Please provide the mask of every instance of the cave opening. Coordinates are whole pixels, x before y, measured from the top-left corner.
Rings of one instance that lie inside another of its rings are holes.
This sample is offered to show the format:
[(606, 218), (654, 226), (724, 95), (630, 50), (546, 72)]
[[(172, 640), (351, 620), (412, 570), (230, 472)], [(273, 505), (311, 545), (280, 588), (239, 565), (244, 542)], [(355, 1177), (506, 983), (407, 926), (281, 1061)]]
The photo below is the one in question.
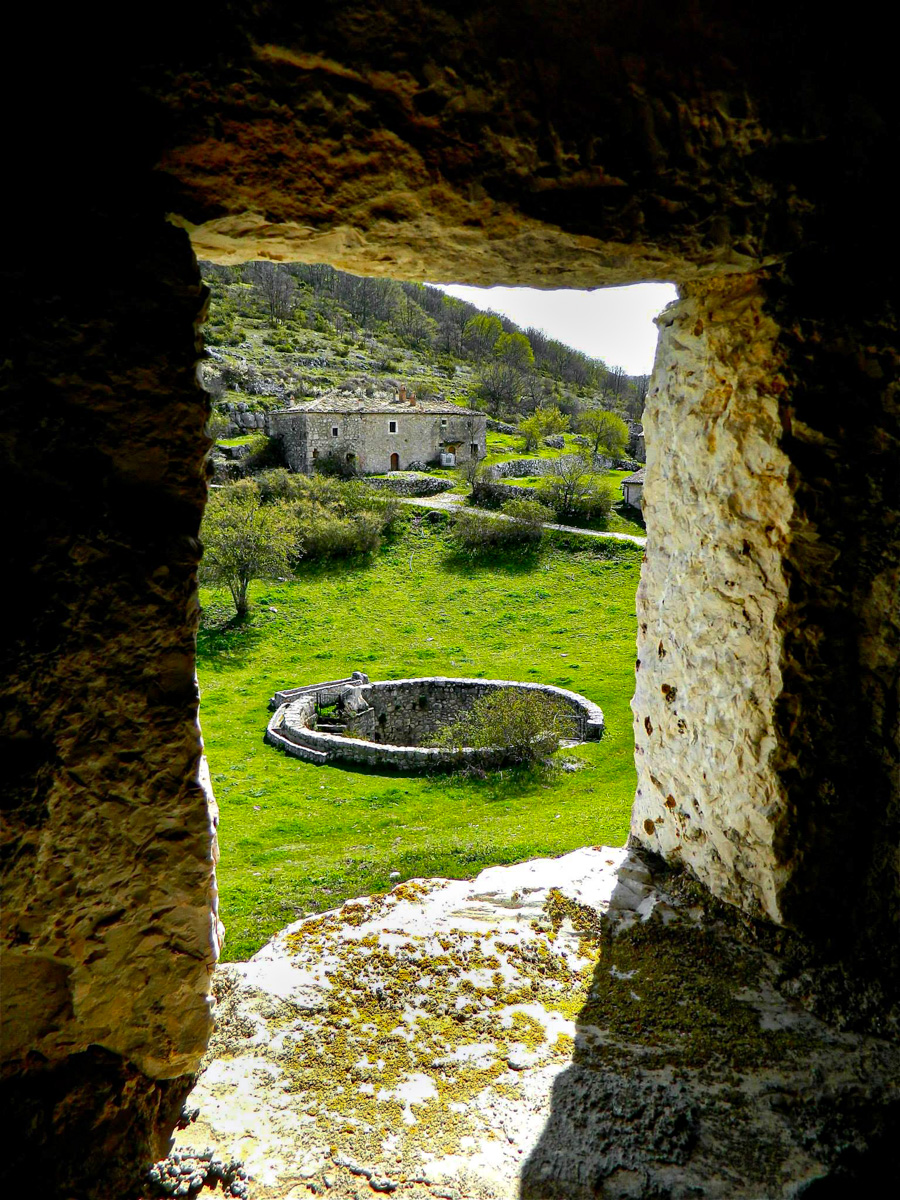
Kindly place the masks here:
[[(2, 484), (8, 489), (9, 644), (4, 668), (7, 780), (4, 921), (4, 1079), (9, 1145), (1, 1167), (15, 1188), (82, 1197), (140, 1194), (139, 1165), (164, 1148), (210, 1035), (216, 851), (203, 785), (195, 687), (197, 537), (205, 496), (205, 403), (194, 380), (204, 293), (192, 258), (327, 260), (360, 274), (581, 287), (663, 277), (679, 280), (683, 296), (667, 319), (664, 388), (647, 421), (658, 456), (646, 489), (649, 554), (639, 597), (634, 841), (672, 864), (690, 896), (719, 901), (771, 949), (793, 947), (776, 981), (749, 969), (741, 981), (715, 953), (704, 939), (624, 944), (589, 1015), (628, 1042), (638, 995), (657, 1047), (701, 1004), (675, 1088), (666, 1070), (595, 1074), (558, 1094), (557, 1122), (534, 1161), (530, 1194), (654, 1190), (786, 1195), (863, 1181), (889, 1134), (897, 1063), (886, 1037), (896, 985), (897, 703), (896, 308), (885, 263), (897, 241), (884, 170), (897, 142), (887, 38), (875, 45), (863, 25), (808, 22), (789, 6), (723, 12), (715, 22), (676, 6), (531, 6), (522, 12), (396, 5), (326, 6), (311, 17), (263, 4), (216, 22), (158, 22), (119, 56), (84, 23), (39, 38), (47, 64), (13, 133), (29, 153), (16, 191), (30, 233), (9, 243)], [(387, 1160), (310, 1154), (308, 1145), (284, 1191), (337, 1179), (338, 1193), (401, 1180)], [(594, 932), (581, 910), (550, 897), (532, 919), (560, 940)], [(789, 991), (836, 1035), (815, 1044), (815, 1026), (772, 1030), (772, 997)], [(380, 1056), (392, 1048), (391, 999), (357, 960)], [(539, 1033), (522, 1012), (503, 1048), (515, 1079), (530, 1069)], [(393, 1133), (430, 1100), (420, 1079), (388, 1099)], [(327, 1049), (349, 1082), (362, 1067), (338, 1029)], [(517, 1107), (492, 1160), (513, 1163), (522, 1116)], [(646, 886), (634, 861), (612, 858), (624, 894)], [(238, 1011), (233, 1046), (249, 1043), (260, 1026)], [(237, 1057), (205, 1075), (232, 1085), (243, 1071)], [(272, 1077), (297, 1058), (283, 1039)], [(224, 1017), (233, 974), (216, 977)], [(752, 1061), (769, 1044), (765, 1088)], [(708, 1087), (726, 1052), (727, 1081)], [(447, 971), (438, 943), (427, 966)], [(768, 1016), (750, 1021), (754, 992)], [(496, 970), (485, 946), (475, 969)]]
[[(498, 306), (497, 291), (426, 286), (345, 274), (326, 265), (259, 264), (220, 266), (203, 260), (200, 270), (212, 293), (204, 331), (208, 353), (200, 375), (213, 403), (214, 504), (237, 478), (259, 479), (277, 501), (295, 484), (304, 497), (321, 482), (335, 504), (341, 488), (315, 472), (324, 460), (359, 494), (359, 480), (388, 481), (371, 468), (401, 466), (396, 450), (389, 465), (367, 458), (366, 433), (351, 433), (352, 409), (372, 401), (393, 442), (414, 396), (413, 420), (431, 421), (434, 457), (418, 473), (425, 497), (404, 496), (401, 510), (413, 523), (401, 539), (387, 528), (373, 557), (317, 542), (314, 528), (300, 562), (301, 580), (271, 577), (251, 585), (256, 597), (248, 626), (229, 617), (222, 586), (208, 583), (198, 649), (205, 740), (221, 814), (219, 892), (227, 929), (226, 960), (245, 958), (297, 917), (388, 886), (389, 879), (434, 873), (468, 874), (508, 857), (562, 852), (592, 842), (624, 843), (635, 789), (631, 719), (635, 629), (633, 608), (645, 532), (640, 511), (641, 482), (625, 497), (621, 481), (643, 471), (645, 453), (641, 422), (657, 335), (652, 320), (675, 289), (650, 286), (591, 293), (543, 293), (507, 288), (507, 309)], [(461, 816), (443, 834), (444, 813), (433, 834), (444, 841), (440, 857), (420, 832), (427, 819), (400, 814), (391, 838), (382, 820), (373, 823), (374, 844), (363, 854), (351, 850), (347, 879), (325, 863), (307, 881), (295, 848), (329, 818), (352, 831), (348, 815), (396, 790), (391, 780), (357, 782), (348, 773), (291, 779), (279, 764), (246, 751), (259, 700), (294, 684), (347, 676), (358, 667), (380, 680), (421, 675), (499, 677), (587, 692), (607, 713), (606, 743), (582, 756), (570, 747), (562, 756), (591, 793), (581, 814), (575, 780), (557, 769), (551, 788), (528, 776), (518, 801), (512, 780), (460, 782), (453, 794)], [(571, 527), (569, 534), (546, 530), (535, 546), (533, 520), (522, 542), (474, 547), (453, 542), (454, 513), (441, 510), (449, 498), (465, 516), (475, 494), (463, 464), (446, 466), (435, 457), (468, 404), (492, 421), (477, 464), (499, 480), (483, 514), (488, 529), (500, 524), (507, 496), (541, 497), (555, 464), (575, 459), (576, 471), (564, 486), (604, 489), (597, 515), (541, 511), (542, 520)], [(284, 424), (311, 404), (329, 409), (287, 449), (294, 482), (284, 476)], [(612, 323), (622, 310), (611, 344), (632, 369), (605, 366), (595, 332)], [(243, 670), (235, 671), (228, 652), (255, 637), (269, 649), (257, 653), (267, 672), (261, 678), (248, 645)], [(553, 430), (522, 433), (517, 426), (536, 412), (550, 414)], [(321, 615), (341, 636), (313, 633), (308, 611)], [(528, 359), (511, 363), (487, 344), (492, 335), (502, 346)], [(496, 362), (508, 367), (505, 393), (494, 390)], [(590, 423), (595, 415), (611, 420), (612, 433)], [(598, 630), (607, 626), (602, 654), (594, 654)], [(329, 457), (330, 442), (339, 436), (340, 462)], [(433, 397), (451, 414), (428, 415)], [(567, 343), (534, 324), (537, 319), (561, 332)], [(298, 622), (309, 631), (292, 640), (288, 631)], [(228, 916), (233, 894), (241, 896), (233, 921)], [(298, 609), (292, 597), (305, 589), (310, 594)], [(377, 562), (384, 561), (391, 576), (381, 581)], [(248, 886), (266, 900), (247, 901)], [(272, 295), (283, 307), (273, 319)]]

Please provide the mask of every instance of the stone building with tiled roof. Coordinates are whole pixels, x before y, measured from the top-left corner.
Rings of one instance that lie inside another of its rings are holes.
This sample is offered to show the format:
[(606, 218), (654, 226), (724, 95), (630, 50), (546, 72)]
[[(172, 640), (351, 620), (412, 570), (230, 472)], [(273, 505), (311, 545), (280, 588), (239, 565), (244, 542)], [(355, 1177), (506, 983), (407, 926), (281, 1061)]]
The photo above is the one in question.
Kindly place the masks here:
[(268, 432), (281, 440), (285, 460), (292, 471), (310, 474), (319, 461), (339, 462), (367, 475), (410, 468), (413, 464), (454, 465), (486, 454), (486, 415), (438, 398), (420, 401), (402, 385), (397, 394), (377, 396), (332, 393), (298, 407), (269, 413)]

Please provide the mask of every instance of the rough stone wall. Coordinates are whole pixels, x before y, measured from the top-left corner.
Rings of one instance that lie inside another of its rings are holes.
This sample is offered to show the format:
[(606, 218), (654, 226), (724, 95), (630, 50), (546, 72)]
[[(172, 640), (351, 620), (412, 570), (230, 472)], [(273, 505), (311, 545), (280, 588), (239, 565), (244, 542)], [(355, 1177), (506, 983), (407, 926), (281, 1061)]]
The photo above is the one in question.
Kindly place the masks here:
[(535, 501), (539, 501), (539, 493), (537, 489), (525, 486), (479, 479), (473, 484), (472, 499), (474, 504), (489, 507), (498, 507), (507, 501), (513, 499), (521, 499)]
[(781, 895), (787, 875), (779, 839), (789, 802), (773, 760), (775, 707), (781, 690), (782, 636), (778, 626), (788, 595), (782, 560), (793, 514), (789, 459), (781, 448), (782, 424), (779, 396), (783, 389), (777, 325), (763, 314), (764, 293), (752, 277), (693, 286), (659, 318), (660, 340), (644, 418), (648, 449), (643, 501), (648, 541), (638, 596), (638, 667), (633, 701), (638, 787), (632, 818), (632, 834), (650, 849), (681, 860), (718, 895), (772, 920), (783, 920)]
[[(7, 620), (3, 651), (4, 893), (2, 920), (4, 1175), (14, 1180), (20, 1170), (36, 1194), (76, 1196), (102, 1186), (110, 1194), (129, 1195), (137, 1163), (165, 1144), (211, 1029), (210, 973), (217, 954), (214, 816), (204, 784), (194, 668), (198, 531), (205, 498), (208, 400), (194, 379), (205, 296), (185, 235), (133, 202), (125, 230), (109, 216), (82, 219), (79, 246), (63, 269), (40, 254), (17, 270), (14, 257), (4, 265), (4, 294), (18, 297), (5, 319), (8, 350), (0, 472), (4, 512), (28, 515), (10, 523), (5, 549)], [(35, 1153), (42, 1140), (54, 1147), (51, 1154)]]
[[(401, 470), (408, 469), (411, 463), (432, 461), (440, 454), (441, 444), (450, 440), (459, 440), (458, 462), (471, 458), (471, 444), (479, 445), (479, 458), (486, 453), (485, 417), (476, 415), (448, 416), (446, 426), (437, 414), (420, 411), (410, 405), (408, 411), (393, 413), (321, 413), (315, 412), (279, 413), (270, 418), (272, 432), (281, 438), (287, 463), (292, 470), (307, 473), (313, 469), (314, 456), (324, 458), (336, 454), (343, 459), (349, 454), (354, 455), (360, 470), (371, 473), (379, 473), (391, 470), (391, 454), (397, 453)], [(390, 433), (391, 421), (396, 422), (396, 432)], [(337, 437), (331, 432), (335, 427), (339, 431)]]
[(491, 465), (485, 473), (494, 479), (511, 478), (519, 478), (527, 476), (540, 476), (552, 473), (554, 462), (562, 462), (568, 464), (574, 461), (577, 455), (563, 455), (556, 459), (517, 459)]
[[(751, 912), (801, 929), (840, 957), (852, 953), (884, 967), (900, 941), (892, 932), (898, 909), (889, 903), (876, 934), (866, 916), (897, 890), (899, 748), (897, 723), (900, 569), (896, 541), (882, 532), (897, 527), (900, 430), (877, 288), (859, 301), (857, 337), (846, 343), (848, 316), (808, 290), (799, 317), (786, 279), (769, 272), (760, 277), (688, 285), (659, 320), (661, 335), (645, 420), (649, 450), (643, 504), (649, 539), (638, 597), (638, 665), (634, 712), (639, 785), (632, 821), (632, 836), (649, 848), (687, 865), (715, 894)], [(836, 880), (862, 903), (833, 909)], [(811, 370), (814, 348), (824, 360)]]
[(399, 475), (395, 472), (385, 478), (373, 477), (366, 480), (367, 485), (377, 490), (388, 491), (398, 495), (419, 497), (435, 495), (451, 489), (455, 484), (452, 478), (441, 477), (430, 475)]
[(578, 736), (587, 739), (597, 739), (602, 732), (603, 716), (597, 705), (574, 693), (548, 685), (502, 681), (450, 679), (434, 677), (414, 680), (381, 681), (370, 684), (362, 690), (375, 712), (379, 741), (401, 745), (417, 746), (425, 742), (446, 724), (458, 718), (470, 709), (477, 699), (497, 689), (512, 686), (537, 692), (558, 700), (570, 709), (577, 722)]
[[(795, 512), (784, 561), (789, 608), (783, 623), (782, 691), (775, 714), (778, 770), (790, 797), (790, 815), (778, 835), (791, 871), (783, 895), (787, 920), (819, 940), (829, 941), (837, 958), (856, 952), (872, 973), (897, 980), (900, 956), (900, 578), (900, 396), (897, 348), (900, 336), (891, 271), (869, 278), (865, 249), (866, 231), (860, 226), (844, 246), (835, 245), (826, 256), (800, 255), (770, 282), (767, 309), (780, 326), (785, 379), (783, 448), (791, 460)], [(833, 906), (835, 881), (852, 903)]]
[(309, 473), (311, 453), (307, 443), (307, 427), (304, 419), (287, 413), (276, 412), (268, 415), (267, 430), (270, 436), (279, 438), (284, 459), (289, 469), (296, 473)]

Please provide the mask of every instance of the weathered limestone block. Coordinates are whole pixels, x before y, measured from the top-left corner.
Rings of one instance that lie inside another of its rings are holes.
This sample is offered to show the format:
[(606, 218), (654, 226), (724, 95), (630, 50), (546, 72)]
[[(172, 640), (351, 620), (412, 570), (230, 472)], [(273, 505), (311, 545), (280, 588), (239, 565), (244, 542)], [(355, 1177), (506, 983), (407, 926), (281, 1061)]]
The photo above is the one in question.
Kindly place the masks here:
[(646, 559), (638, 592), (638, 664), (633, 704), (638, 786), (631, 834), (650, 849), (686, 864), (716, 895), (778, 922), (783, 919), (781, 896), (790, 868), (782, 838), (789, 800), (778, 771), (775, 711), (782, 687), (780, 666), (784, 638), (778, 624), (789, 594), (782, 561), (794, 512), (788, 458), (781, 446), (779, 328), (764, 312), (764, 293), (752, 277), (692, 287), (659, 318), (660, 339), (644, 422), (648, 451), (643, 506), (647, 527)]
[(637, 853), (597, 846), (563, 856), (484, 870), (475, 880), (410, 880), (384, 896), (367, 897), (293, 924), (247, 961), (217, 971), (218, 1022), (206, 1065), (188, 1104), (199, 1109), (198, 1124), (178, 1135), (179, 1146), (213, 1145), (222, 1158), (242, 1158), (250, 1173), (253, 1200), (283, 1200), (311, 1193), (339, 1196), (395, 1194), (423, 1200), (439, 1195), (485, 1200), (646, 1200), (650, 1195), (713, 1200), (790, 1200), (819, 1179), (826, 1186), (874, 1181), (890, 1150), (890, 1127), (900, 1105), (900, 1052), (889, 1040), (839, 1034), (778, 993), (778, 957), (737, 940), (715, 911), (700, 918), (696, 896), (679, 897), (672, 878), (655, 877)]
[[(888, 330), (877, 286), (862, 294), (846, 264), (838, 262), (828, 288), (847, 278), (839, 303), (823, 298), (821, 273), (798, 266), (790, 282), (776, 275), (689, 285), (659, 320), (661, 335), (645, 420), (649, 448), (643, 501), (649, 539), (638, 597), (638, 665), (634, 712), (639, 785), (631, 832), (639, 842), (690, 868), (718, 896), (806, 932), (838, 958), (855, 955), (877, 974), (897, 953), (900, 736), (896, 718), (900, 648), (900, 550), (894, 535), (900, 510), (900, 418), (889, 374)], [(858, 902), (832, 909), (837, 880)], [(844, 314), (845, 298), (860, 293), (853, 312)]]

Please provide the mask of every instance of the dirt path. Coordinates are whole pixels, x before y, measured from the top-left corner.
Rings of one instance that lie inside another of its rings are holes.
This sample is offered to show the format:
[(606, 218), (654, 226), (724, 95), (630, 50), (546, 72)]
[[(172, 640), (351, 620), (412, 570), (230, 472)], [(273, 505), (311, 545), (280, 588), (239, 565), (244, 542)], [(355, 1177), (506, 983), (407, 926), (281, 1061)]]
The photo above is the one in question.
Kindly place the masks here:
[[(432, 497), (396, 497), (403, 502), (417, 506), (440, 511), (451, 511), (463, 508), (467, 511), (477, 513), (497, 520), (515, 520), (499, 512), (464, 505), (465, 497), (459, 495), (442, 493)], [(594, 538), (626, 541), (642, 546), (646, 546), (646, 537), (622, 533), (590, 530), (584, 528), (554, 523), (546, 522), (542, 526), (547, 529), (578, 534)]]

